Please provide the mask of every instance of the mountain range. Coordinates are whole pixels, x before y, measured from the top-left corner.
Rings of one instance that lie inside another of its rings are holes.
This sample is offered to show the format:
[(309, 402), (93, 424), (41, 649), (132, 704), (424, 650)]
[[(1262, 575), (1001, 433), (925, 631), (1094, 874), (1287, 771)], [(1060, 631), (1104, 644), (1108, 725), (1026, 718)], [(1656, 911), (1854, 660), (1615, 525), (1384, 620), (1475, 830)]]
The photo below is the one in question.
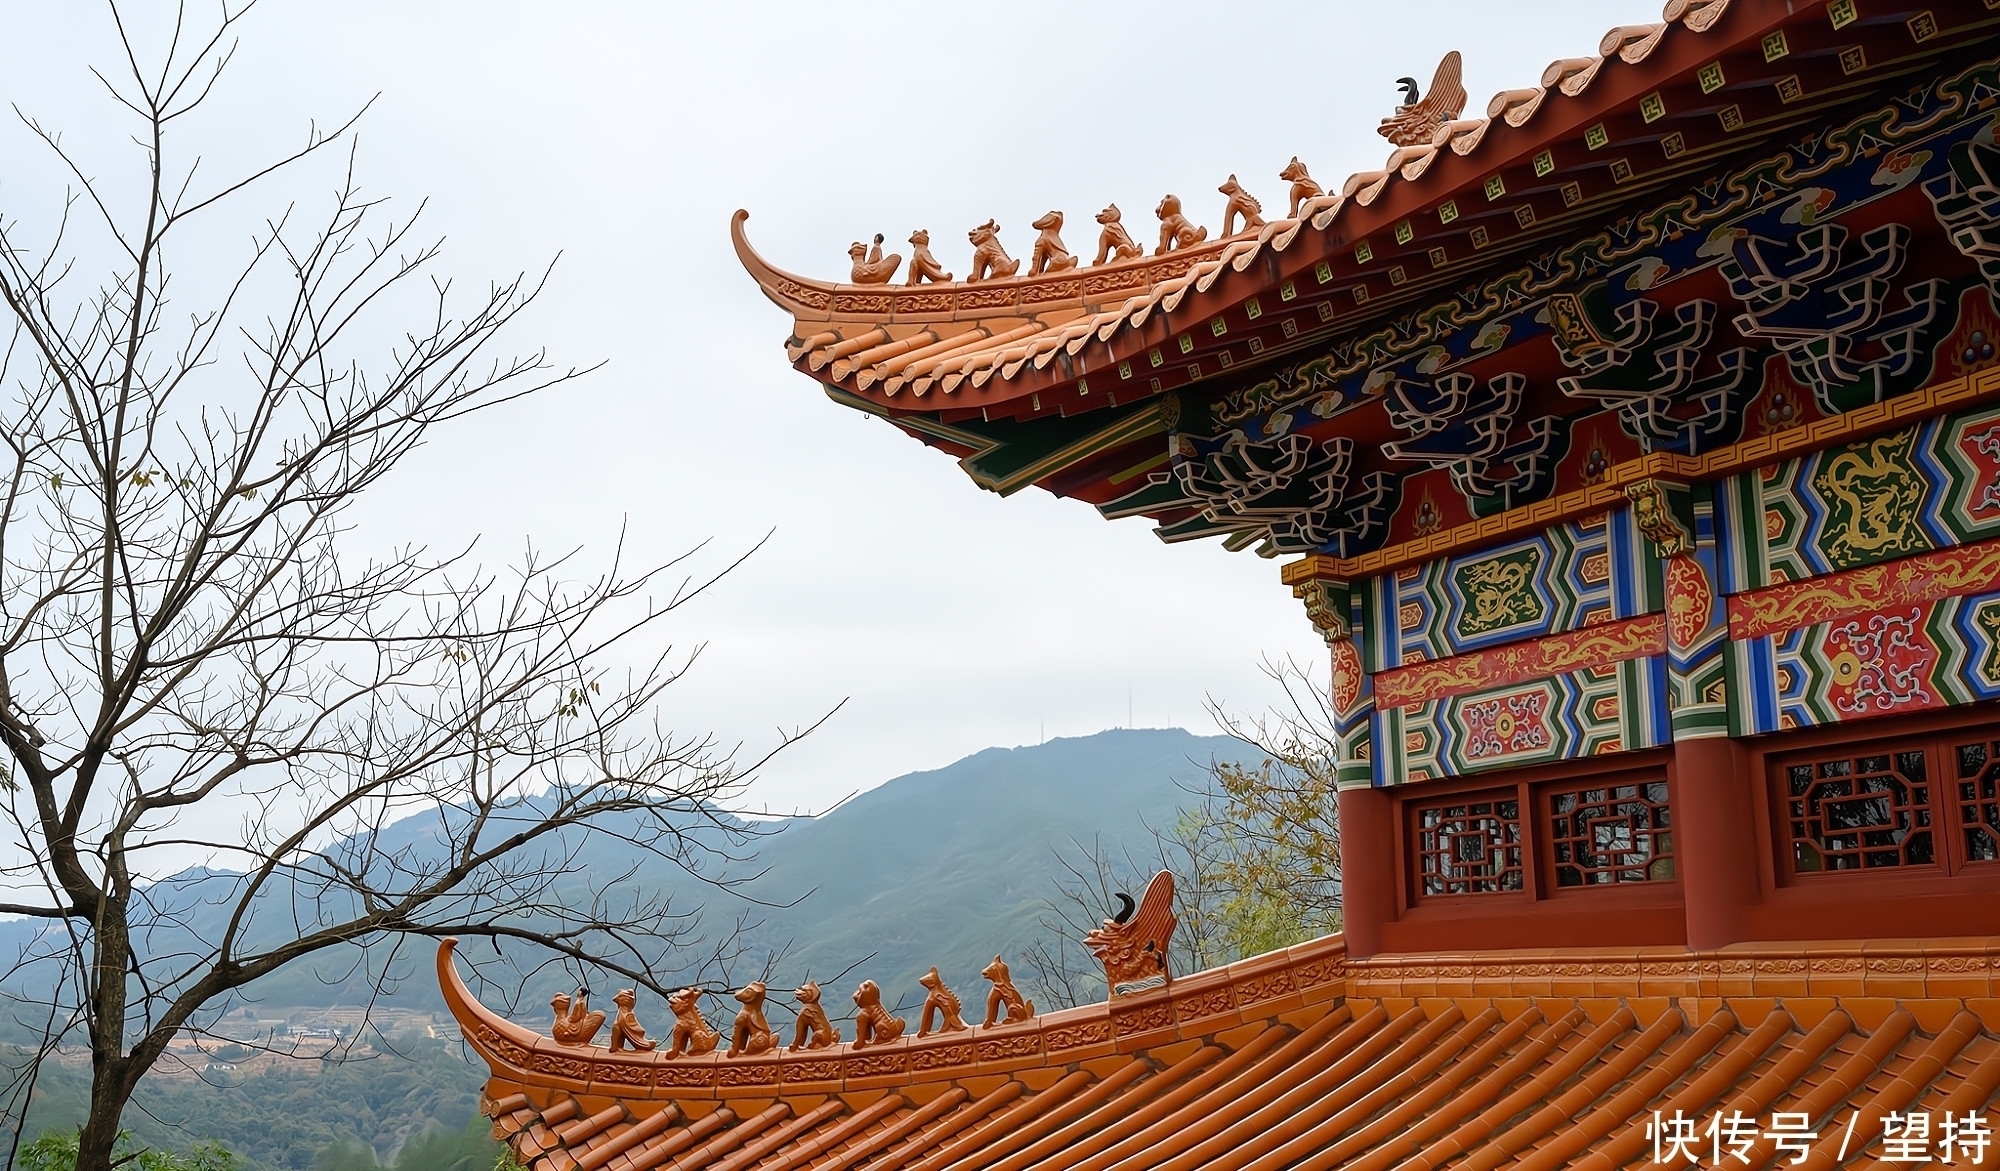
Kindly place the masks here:
[[(1240, 741), (1170, 729), (1113, 731), (1026, 747), (987, 749), (944, 768), (895, 778), (819, 816), (788, 821), (757, 842), (755, 896), (772, 907), (746, 903), (653, 858), (630, 876), (633, 885), (673, 891), (677, 903), (701, 901), (715, 926), (732, 922), (745, 907), (758, 922), (743, 936), (749, 969), (779, 951), (769, 982), (780, 998), (808, 976), (828, 982), (828, 1009), (840, 1016), (850, 986), (874, 978), (905, 1015), (920, 998), (917, 978), (935, 963), (973, 1014), (985, 995), (979, 971), (996, 951), (1013, 959), (1044, 931), (1040, 923), (1063, 869), (1057, 851), (1078, 862), (1093, 843), (1120, 862), (1131, 851), (1130, 877), (1141, 880), (1153, 842), (1147, 827), (1170, 828), (1215, 759), (1254, 761), (1256, 753)], [(366, 1004), (382, 1037), (364, 1038), (345, 1061), (317, 1061), (327, 1042), (305, 1042), (304, 1060), (248, 1055), (229, 1046), (180, 1059), (145, 1079), (128, 1120), (141, 1140), (174, 1149), (196, 1140), (220, 1141), (251, 1171), (292, 1167), (368, 1171), (419, 1141), (483, 1143), (474, 1110), (486, 1072), (453, 1043), (430, 969), (429, 944), (401, 947), (386, 997), (357, 969), (355, 952), (292, 966), (254, 987), (251, 1007), (224, 1022), (220, 1032), (249, 1037), (268, 1025), (358, 1021)], [(81, 1053), (44, 1067), (26, 1133), (76, 1126), (89, 1083)], [(196, 872), (175, 879), (171, 902), (200, 913), (203, 887), (230, 881), (227, 874)], [(517, 1019), (543, 1029), (547, 988), (531, 985)], [(436, 814), (390, 828), (395, 841), (422, 843)], [(606, 848), (591, 857), (612, 875), (644, 856)], [(0, 989), (29, 1003), (48, 997), (29, 974)], [(31, 938), (35, 924), (0, 922), (0, 949)], [(732, 1006), (715, 1002), (710, 1020), (726, 1026)], [(641, 1002), (649, 1024), (667, 1016), (663, 1006)], [(493, 1153), (482, 1145), (473, 1165), (489, 1165)], [(0, 1018), (27, 1021), (19, 1003)], [(563, 974), (550, 969), (540, 982), (554, 986)]]
[[(706, 980), (768, 975), (773, 992), (787, 992), (805, 979), (877, 980), (890, 1002), (921, 995), (916, 980), (934, 963), (969, 1002), (984, 992), (977, 973), (996, 952), (1013, 958), (1044, 931), (1040, 924), (1063, 870), (1058, 853), (1079, 862), (1095, 844), (1113, 858), (1142, 860), (1152, 849), (1149, 827), (1169, 830), (1214, 759), (1247, 760), (1255, 751), (1231, 737), (1198, 737), (1180, 729), (1129, 729), (1014, 748), (990, 748), (939, 769), (897, 777), (818, 816), (787, 821), (754, 841), (755, 856), (737, 869), (761, 871), (738, 895), (716, 888), (651, 855), (607, 838), (589, 844), (593, 867), (637, 892), (665, 891), (677, 910), (698, 907), (708, 932), (725, 931), (742, 917), (741, 958), (727, 973), (703, 973)], [(262, 1020), (281, 1019), (301, 1009), (364, 1005), (427, 1013), (443, 1009), (429, 970), (429, 945), (401, 946), (393, 960), (357, 964), (353, 953), (333, 953), (284, 969), (249, 990)], [(174, 879), (171, 899), (197, 930), (209, 929), (211, 896), (234, 880), (221, 872), (192, 872)], [(435, 813), (389, 827), (383, 841), (422, 848), (437, 821)], [(567, 977), (552, 967), (528, 991), (523, 1003), (540, 1004)], [(0, 947), (12, 951), (37, 925), (0, 923)], [(33, 1000), (35, 975), (29, 969), (0, 991)], [(170, 930), (152, 940), (155, 948), (174, 946)], [(383, 986), (373, 974), (385, 961), (392, 976)], [(592, 876), (578, 875), (579, 892)]]

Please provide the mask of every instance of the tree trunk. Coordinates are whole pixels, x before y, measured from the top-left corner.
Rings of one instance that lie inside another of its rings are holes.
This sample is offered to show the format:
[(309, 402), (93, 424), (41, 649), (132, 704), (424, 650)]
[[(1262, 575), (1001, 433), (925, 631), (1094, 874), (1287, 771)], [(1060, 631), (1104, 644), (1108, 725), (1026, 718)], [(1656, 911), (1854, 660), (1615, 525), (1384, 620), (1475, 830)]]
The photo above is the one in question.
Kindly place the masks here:
[(124, 1053), (127, 1000), (126, 971), (130, 954), (130, 937), (125, 902), (126, 886), (114, 880), (102, 902), (91, 971), (93, 1019), (90, 1033), (93, 1075), (87, 1120), (80, 1133), (77, 1171), (113, 1171), (114, 1149), (121, 1129), (122, 1115), (132, 1090), (131, 1066), (133, 1059)]
[(112, 1171), (114, 1154), (127, 1095), (122, 1058), (114, 1057), (107, 1061), (100, 1055), (94, 1055), (92, 1088), (87, 1120), (79, 1135), (77, 1171)]

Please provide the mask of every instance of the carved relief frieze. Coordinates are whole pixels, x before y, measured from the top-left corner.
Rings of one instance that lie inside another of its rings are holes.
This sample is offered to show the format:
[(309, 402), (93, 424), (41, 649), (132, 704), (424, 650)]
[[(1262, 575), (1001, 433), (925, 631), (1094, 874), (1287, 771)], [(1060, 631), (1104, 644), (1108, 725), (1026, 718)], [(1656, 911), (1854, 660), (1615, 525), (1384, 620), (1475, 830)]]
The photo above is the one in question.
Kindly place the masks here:
[(1032, 1031), (1017, 1035), (982, 1039), (977, 1044), (978, 1060), (985, 1062), (998, 1061), (1018, 1058), (1039, 1056), (1041, 1052), (1041, 1037)]
[(512, 1065), (525, 1066), (530, 1058), (530, 1050), (501, 1035), (495, 1030), (482, 1026), (473, 1030), (473, 1038), (481, 1046)]
[(720, 1085), (734, 1087), (775, 1084), (780, 1081), (779, 1067), (770, 1063), (742, 1063), (724, 1065), (718, 1071), (717, 1078)]
[(922, 1071), (972, 1064), (975, 1058), (975, 1047), (968, 1044), (957, 1044), (913, 1049), (910, 1054), (910, 1065), (912, 1069)]
[(1098, 1020), (1048, 1030), (1046, 1037), (1048, 1047), (1051, 1053), (1109, 1041), (1113, 1037), (1109, 1020)]
[(842, 1075), (842, 1063), (837, 1060), (814, 1060), (810, 1061), (788, 1061), (781, 1066), (783, 1082), (789, 1083), (839, 1080)]
[(1115, 1012), (1113, 1016), (1113, 1025), (1118, 1036), (1127, 1036), (1168, 1027), (1173, 1023), (1173, 1014), (1169, 1004), (1162, 1002), (1126, 1011)]
[(715, 1085), (717, 1068), (710, 1064), (680, 1064), (664, 1063), (654, 1067), (654, 1084), (662, 1088), (704, 1088)]
[(1290, 972), (1281, 970), (1270, 975), (1245, 979), (1238, 984), (1237, 993), (1239, 1001), (1246, 1006), (1288, 995), (1298, 991)]
[(634, 1063), (616, 1063), (604, 1062), (595, 1064), (590, 1079), (595, 1082), (640, 1086), (649, 1085), (653, 1079), (650, 1066)]
[(1173, 1003), (1173, 1011), (1176, 1018), (1182, 1021), (1192, 1021), (1229, 1012), (1236, 1006), (1229, 987), (1225, 985), (1205, 992), (1176, 999)]
[(587, 1058), (566, 1056), (543, 1052), (534, 1054), (530, 1066), (535, 1072), (583, 1081), (589, 1081), (594, 1063)]
[(847, 1074), (850, 1078), (857, 1077), (877, 1076), (906, 1073), (909, 1069), (910, 1055), (903, 1051), (852, 1055), (846, 1059)]

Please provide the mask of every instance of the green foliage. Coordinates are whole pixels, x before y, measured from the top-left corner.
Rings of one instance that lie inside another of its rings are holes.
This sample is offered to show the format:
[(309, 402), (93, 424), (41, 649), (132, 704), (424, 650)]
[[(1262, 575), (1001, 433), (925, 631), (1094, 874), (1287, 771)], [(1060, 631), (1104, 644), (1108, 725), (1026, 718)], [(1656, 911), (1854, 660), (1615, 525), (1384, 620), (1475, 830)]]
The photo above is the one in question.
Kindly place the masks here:
[(372, 1148), (356, 1139), (339, 1139), (321, 1150), (311, 1165), (311, 1171), (376, 1171), (381, 1166)]
[(482, 1120), (477, 1119), (456, 1133), (443, 1130), (427, 1131), (406, 1142), (393, 1164), (396, 1171), (485, 1171), (513, 1161), (510, 1153), (503, 1149), (496, 1153), (496, 1143), (490, 1136), (490, 1129)]
[(1214, 763), (1209, 801), (1195, 816), (1206, 820), (1217, 841), (1210, 880), (1219, 898), (1216, 915), (1228, 946), (1239, 956), (1261, 954), (1339, 929), (1339, 837), (1335, 818), (1336, 796), (1331, 758), (1311, 756), (1292, 743), (1282, 756), (1267, 758), (1255, 768), (1226, 760)]
[(1309, 671), (1289, 661), (1265, 663), (1264, 672), (1283, 688), (1288, 706), (1254, 720), (1241, 720), (1213, 707), (1218, 723), (1235, 736), (1262, 749), (1265, 758), (1255, 766), (1219, 758), (1212, 765), (1203, 803), (1196, 814), (1207, 837), (1205, 885), (1212, 893), (1211, 913), (1234, 958), (1263, 953), (1340, 930), (1340, 855), (1335, 768), (1339, 753), (1331, 701), (1317, 669)]
[[(139, 1164), (138, 1171), (318, 1171), (487, 1171), (501, 1152), (476, 1106), (487, 1071), (464, 1060), (455, 1044), (426, 1040), (403, 1051), (341, 1063), (263, 1057), (238, 1069), (227, 1086), (189, 1077), (150, 1077), (143, 1081), (127, 1118), (134, 1130), (132, 1144), (166, 1152), (199, 1139), (188, 1158), (205, 1143), (234, 1153), (233, 1163)], [(44, 1130), (67, 1138), (70, 1162), (30, 1164), (24, 1147), (23, 1171), (69, 1171), (74, 1166), (75, 1128), (83, 1116), (85, 1070), (53, 1063), (44, 1067), (29, 1132)]]
[[(239, 1164), (231, 1151), (214, 1142), (197, 1142), (181, 1153), (139, 1144), (129, 1132), (121, 1132), (113, 1157), (119, 1166), (136, 1171), (237, 1171)], [(79, 1137), (76, 1131), (51, 1131), (19, 1151), (18, 1162), (21, 1171), (74, 1171), (78, 1163)]]

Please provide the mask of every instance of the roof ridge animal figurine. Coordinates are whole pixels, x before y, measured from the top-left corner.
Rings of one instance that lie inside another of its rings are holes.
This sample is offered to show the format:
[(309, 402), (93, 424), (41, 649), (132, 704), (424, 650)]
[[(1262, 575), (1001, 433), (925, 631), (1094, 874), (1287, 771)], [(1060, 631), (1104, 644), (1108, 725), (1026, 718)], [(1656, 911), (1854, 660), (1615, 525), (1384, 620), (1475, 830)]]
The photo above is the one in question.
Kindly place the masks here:
[(1122, 214), (1116, 204), (1110, 204), (1096, 216), (1096, 222), (1102, 226), (1099, 239), (1099, 249), (1093, 265), (1102, 265), (1109, 259), (1119, 261), (1137, 258), (1143, 255), (1143, 249), (1134, 242), (1122, 223)]
[(972, 268), (967, 278), (967, 282), (1011, 278), (1017, 274), (1021, 263), (1008, 255), (998, 239), (999, 226), (995, 220), (990, 219), (985, 223), (969, 231), (968, 239), (975, 246)]
[(944, 983), (937, 967), (933, 966), (918, 982), (928, 990), (921, 1014), (918, 1038), (927, 1037), (932, 1031), (931, 1024), (934, 1012), (938, 1015), (940, 1023), (936, 1030), (939, 1034), (963, 1031), (968, 1028), (961, 1015), (961, 1001)]
[(952, 273), (943, 270), (929, 249), (930, 239), (927, 229), (914, 230), (909, 240), (913, 250), (906, 285), (915, 286), (926, 280), (936, 283), (950, 283), (953, 279)]
[(734, 993), (734, 997), (742, 1006), (734, 1017), (731, 1043), (726, 1053), (730, 1057), (761, 1054), (775, 1049), (776, 1039), (769, 1025), (764, 1009), (767, 987), (763, 981), (753, 981)]
[(980, 973), (993, 984), (988, 994), (985, 1019), (981, 1028), (994, 1028), (1004, 1005), (1006, 1012), (1004, 1024), (1022, 1023), (1033, 1018), (1035, 1013), (1033, 1002), (1025, 999), (1011, 980), (1010, 972), (1001, 955), (996, 954), (992, 962)]
[(791, 1052), (807, 1051), (830, 1047), (840, 1043), (839, 1029), (830, 1022), (820, 1002), (821, 992), (816, 982), (808, 980), (793, 993), (801, 1006), (797, 1011), (794, 1041), (790, 1048)]
[(879, 986), (871, 979), (862, 982), (853, 995), (853, 1000), (856, 1006), (856, 1036), (852, 1047), (858, 1049), (890, 1043), (900, 1038), (907, 1026), (903, 1019), (892, 1015), (880, 1004), (881, 992)]
[(636, 1019), (634, 1008), (636, 997), (634, 988), (625, 988), (616, 993), (613, 999), (617, 1009), (607, 1047), (610, 1052), (618, 1052), (628, 1045), (634, 1052), (649, 1052), (656, 1048), (658, 1041), (647, 1039), (645, 1030)]
[(883, 255), (881, 247), (885, 238), (880, 232), (873, 237), (872, 250), (859, 242), (853, 243), (848, 251), (853, 263), (850, 281), (855, 284), (886, 284), (893, 278), (901, 263), (901, 255), (895, 254)]
[(1063, 271), (1076, 267), (1078, 260), (1064, 245), (1059, 234), (1064, 222), (1064, 214), (1059, 210), (1052, 210), (1033, 222), (1032, 226), (1040, 231), (1031, 256), (1029, 275)]
[[(1231, 174), (1217, 190), (1227, 197), (1220, 234), (1224, 238), (1243, 232), (1247, 233), (1262, 228), (1266, 222), (1261, 213), (1261, 203), (1252, 195), (1242, 188), (1235, 175)], [(1240, 215), (1243, 222), (1241, 229), (1233, 229), (1232, 225)]]
[(1207, 239), (1207, 228), (1194, 225), (1183, 213), (1180, 199), (1177, 195), (1167, 194), (1156, 209), (1156, 216), (1161, 222), (1160, 241), (1154, 255), (1163, 256), (1177, 248), (1188, 248)]
[(570, 995), (559, 993), (552, 998), (555, 1020), (550, 1034), (558, 1043), (573, 1046), (589, 1045), (605, 1022), (606, 1014), (602, 1011), (588, 1010), (588, 990), (580, 987), (576, 990), (574, 1003)]
[(1393, 115), (1382, 120), (1377, 132), (1398, 147), (1416, 146), (1429, 143), (1446, 122), (1456, 119), (1463, 110), (1467, 96), (1462, 83), (1462, 57), (1455, 49), (1445, 55), (1436, 70), (1428, 94), (1423, 94), (1412, 77), (1398, 78), (1398, 84), (1404, 89), (1404, 100)]
[(699, 1056), (712, 1052), (719, 1044), (720, 1034), (706, 1023), (700, 1011), (698, 1002), (703, 990), (689, 986), (670, 995), (669, 1004), (677, 1020), (671, 1035), (668, 1056)]
[(1088, 933), (1083, 941), (1104, 966), (1110, 996), (1127, 995), (1171, 983), (1166, 950), (1177, 921), (1173, 909), (1174, 881), (1170, 872), (1163, 870), (1154, 875), (1136, 908), (1131, 896), (1121, 892), (1116, 896), (1123, 905), (1119, 912)]
[(1290, 197), (1290, 207), (1287, 218), (1296, 219), (1303, 204), (1309, 200), (1321, 197), (1324, 193), (1322, 187), (1310, 177), (1306, 165), (1295, 155), (1279, 176), (1283, 180), (1291, 182)]

